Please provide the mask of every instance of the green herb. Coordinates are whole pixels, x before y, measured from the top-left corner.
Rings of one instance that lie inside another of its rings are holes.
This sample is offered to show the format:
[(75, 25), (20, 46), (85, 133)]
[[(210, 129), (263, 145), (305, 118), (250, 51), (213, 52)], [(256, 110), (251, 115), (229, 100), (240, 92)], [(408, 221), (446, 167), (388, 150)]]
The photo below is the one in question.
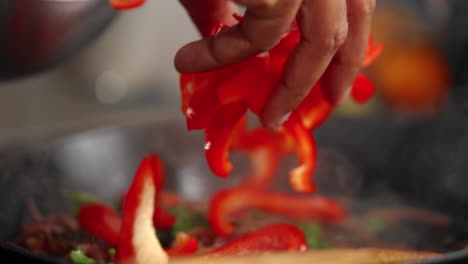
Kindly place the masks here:
[(111, 257), (112, 259), (116, 254), (116, 249), (114, 248), (110, 248), (108, 251), (108, 253)]
[(84, 205), (89, 203), (93, 203), (100, 202), (100, 200), (95, 196), (89, 193), (85, 192), (75, 192), (66, 190), (62, 190), (62, 195), (70, 201), (72, 208), (73, 214), (77, 214), (80, 208)]
[(92, 264), (97, 262), (93, 259), (86, 256), (81, 248), (77, 248), (76, 250), (71, 251), (70, 255), (70, 259), (76, 264)]
[(191, 211), (183, 208), (172, 208), (168, 211), (176, 218), (176, 222), (172, 230), (172, 234), (174, 235), (180, 232), (185, 232), (195, 227), (210, 227), (207, 218), (203, 214), (196, 212)]
[(319, 223), (313, 222), (309, 222), (305, 223), (301, 223), (297, 225), (303, 232), (306, 237), (306, 238), (309, 248), (319, 249), (326, 248), (330, 247), (330, 244), (323, 238), (322, 229), (322, 228)]
[(377, 216), (374, 216), (367, 219), (366, 226), (369, 231), (373, 233), (378, 233), (384, 230), (387, 226), (386, 220), (382, 218)]

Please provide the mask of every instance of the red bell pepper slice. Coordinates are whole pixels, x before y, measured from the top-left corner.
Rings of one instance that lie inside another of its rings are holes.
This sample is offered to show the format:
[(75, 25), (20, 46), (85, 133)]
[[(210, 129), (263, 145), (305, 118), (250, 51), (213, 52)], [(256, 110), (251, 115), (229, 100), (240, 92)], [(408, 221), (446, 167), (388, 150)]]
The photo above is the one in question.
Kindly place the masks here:
[(314, 139), (311, 134), (303, 124), (299, 116), (294, 111), (284, 125), (284, 132), (291, 134), (295, 141), (295, 147), (297, 155), (300, 161), (300, 166), (296, 167), (290, 172), (289, 179), (290, 184), (296, 191), (306, 193), (314, 192), (317, 189), (312, 181), (312, 174), (315, 170), (316, 166), (317, 154), (316, 145)]
[(153, 214), (157, 189), (156, 184), (154, 166), (154, 160), (149, 157), (145, 157), (140, 164), (125, 199), (122, 226), (115, 260), (120, 264), (127, 264), (134, 263), (138, 264), (147, 263), (167, 263), (168, 258), (155, 234), (155, 230), (153, 226)]
[(308, 196), (300, 195), (294, 195), (272, 192), (263, 191), (254, 193), (256, 199), (254, 202), (254, 207), (265, 212), (289, 217), (289, 218), (301, 221), (315, 219), (327, 222), (336, 222), (342, 220), (346, 214), (342, 206), (334, 200), (317, 195)]
[(156, 228), (158, 229), (162, 229), (164, 230), (172, 228), (175, 224), (176, 222), (176, 218), (165, 210), (164, 208), (157, 206), (154, 209), (153, 219), (153, 223)]
[(110, 0), (111, 5), (116, 9), (118, 10), (122, 10), (135, 8), (140, 6), (144, 4), (146, 0)]
[(219, 86), (223, 84), (228, 79), (242, 70), (242, 63), (237, 64), (232, 65), (207, 73), (202, 73), (202, 75), (198, 75), (195, 84), (196, 92), (193, 93), (190, 99), (189, 105), (184, 113), (187, 119), (187, 126), (189, 130), (206, 129), (212, 117), (220, 105), (221, 105), (218, 96), (218, 92)]
[(257, 253), (278, 251), (303, 252), (308, 249), (306, 238), (302, 231), (294, 225), (286, 224), (274, 224), (262, 228), (254, 232), (243, 235), (232, 241), (227, 243), (220, 247), (209, 252), (204, 256), (213, 257), (238, 255), (236, 256), (247, 255), (251, 255)]
[(205, 141), (205, 153), (208, 164), (212, 171), (217, 175), (223, 178), (226, 178), (232, 169), (232, 165), (229, 160), (229, 149), (231, 138), (235, 129), (236, 125), (241, 119), (247, 111), (247, 103), (242, 101), (243, 102), (236, 102), (219, 108), (213, 117), (210, 124), (204, 133), (206, 134)]
[[(165, 208), (164, 208), (159, 205), (160, 195), (159, 195), (163, 187), (165, 182), (164, 171), (164, 167), (162, 163), (156, 154), (149, 154), (146, 158), (152, 167), (156, 190), (155, 205), (153, 217), (153, 221), (156, 228), (161, 229), (168, 229), (174, 226), (176, 221), (175, 217), (168, 213)], [(122, 206), (120, 207), (124, 208), (124, 204), (125, 198), (127, 194), (125, 192), (121, 197), (121, 202)]]
[(351, 92), (351, 97), (356, 103), (360, 104), (364, 104), (374, 96), (375, 92), (376, 91), (375, 86), (372, 81), (362, 74), (359, 74), (353, 84), (353, 86)]
[(198, 241), (194, 238), (183, 232), (181, 232), (176, 235), (176, 237), (175, 241), (173, 245), (170, 249), (166, 249), (166, 253), (171, 257), (183, 256), (190, 255), (196, 253), (199, 247), (199, 245)]
[(269, 66), (273, 63), (270, 61), (266, 69), (262, 68), (258, 69), (251, 69), (251, 71), (255, 71), (256, 77), (254, 92), (251, 94), (249, 102), (249, 108), (254, 114), (259, 115), (264, 107), (273, 90), (279, 82), (282, 72), (282, 68), (278, 65), (275, 67)]
[(199, 76), (195, 74), (181, 74), (180, 77), (181, 98), (182, 100), (182, 112), (185, 114), (189, 105), (191, 97), (195, 91), (195, 87), (199, 85), (195, 81), (196, 76)]
[(198, 91), (192, 95), (189, 105), (185, 113), (187, 120), (187, 127), (189, 130), (204, 129), (207, 127), (212, 117), (217, 110), (219, 105), (219, 103), (216, 92), (217, 88), (215, 84), (211, 85), (211, 79), (207, 79), (198, 89)]
[(240, 185), (249, 188), (266, 188), (272, 183), (279, 166), (280, 158), (280, 149), (277, 136), (273, 134), (269, 129), (259, 128), (251, 131), (245, 131), (241, 134), (233, 141), (232, 146), (233, 150), (241, 150), (247, 152), (251, 160), (252, 168), (250, 175), (245, 178), (245, 179)]
[(374, 61), (378, 58), (383, 51), (384, 47), (384, 44), (382, 43), (374, 44), (372, 35), (371, 34), (368, 41), (368, 45), (366, 50), (364, 59), (362, 65), (363, 68), (367, 67)]
[(219, 102), (224, 105), (237, 101), (248, 100), (253, 92), (259, 87), (259, 83), (258, 72), (266, 70), (266, 59), (261, 57), (254, 57), (242, 62), (239, 66), (244, 68), (237, 73), (233, 75), (218, 86), (217, 90)]
[(260, 210), (270, 213), (280, 215), (294, 219), (301, 220), (319, 220), (329, 222), (333, 222), (341, 220), (345, 215), (345, 211), (337, 202), (323, 197), (317, 196), (290, 195), (286, 194), (245, 188), (235, 188), (231, 189), (226, 189), (217, 193), (211, 200), (209, 210), (209, 221), (211, 226), (217, 235), (222, 236), (228, 236), (234, 233), (234, 227), (230, 221), (232, 216), (240, 212), (244, 212), (254, 208)]
[(273, 183), (274, 179), (279, 167), (279, 163), (280, 159), (277, 147), (273, 144), (269, 144), (264, 147), (259, 148), (249, 153), (250, 161), (251, 159), (252, 169), (250, 173), (240, 185), (247, 188), (259, 188), (263, 189), (269, 187)]
[(254, 113), (258, 115), (264, 107), (265, 104), (270, 95), (282, 76), (284, 65), (289, 55), (289, 54), (299, 41), (300, 35), (298, 31), (291, 31), (285, 35), (276, 47), (269, 51), (269, 57), (267, 61), (267, 69), (265, 70), (261, 68), (255, 70), (256, 74), (256, 79), (255, 92), (251, 95), (251, 99), (249, 103), (249, 109)]
[(295, 111), (300, 115), (304, 125), (307, 129), (311, 129), (313, 130), (321, 126), (328, 118), (332, 112), (333, 108), (332, 106), (325, 97), (323, 93), (322, 88), (319, 84), (316, 84), (309, 93), (303, 101)]
[(82, 228), (91, 234), (108, 243), (112, 246), (116, 246), (119, 240), (120, 232), (122, 221), (118, 213), (108, 206), (104, 204), (96, 203), (91, 203), (83, 206), (80, 209), (77, 217)]

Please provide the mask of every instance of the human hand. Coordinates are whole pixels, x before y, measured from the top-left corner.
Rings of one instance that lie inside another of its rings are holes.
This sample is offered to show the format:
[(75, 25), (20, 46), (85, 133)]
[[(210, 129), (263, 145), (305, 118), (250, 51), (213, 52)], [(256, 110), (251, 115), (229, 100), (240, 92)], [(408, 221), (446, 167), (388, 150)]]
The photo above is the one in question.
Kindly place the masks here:
[[(266, 127), (275, 128), (285, 121), (291, 111), (299, 105), (319, 78), (325, 94), (332, 104), (338, 104), (346, 97), (361, 66), (370, 32), (371, 19), (375, 5), (375, 0), (232, 0), (247, 8), (242, 22), (214, 36), (190, 43), (180, 49), (175, 57), (175, 65), (178, 71), (185, 73), (208, 71), (241, 61), (275, 47), (296, 17), (301, 36), (300, 41), (287, 60), (281, 80), (266, 104), (261, 114), (261, 120)], [(217, 19), (228, 25), (233, 25), (237, 22), (232, 16), (237, 10), (233, 2), (226, 0), (181, 0), (201, 32), (206, 36), (213, 21)]]

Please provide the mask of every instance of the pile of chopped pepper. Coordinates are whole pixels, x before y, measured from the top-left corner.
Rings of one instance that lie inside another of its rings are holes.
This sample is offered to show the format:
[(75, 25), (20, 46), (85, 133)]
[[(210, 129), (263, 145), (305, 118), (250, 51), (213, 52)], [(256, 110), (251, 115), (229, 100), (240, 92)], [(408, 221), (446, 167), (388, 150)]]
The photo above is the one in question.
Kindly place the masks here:
[[(152, 154), (143, 159), (135, 175), (132, 183), (124, 198), (122, 215), (104, 203), (88, 203), (81, 207), (78, 213), (78, 219), (82, 227), (88, 232), (116, 249), (113, 261), (118, 264), (163, 263), (167, 262), (168, 256), (173, 257), (192, 255), (196, 254), (206, 258), (230, 255), (248, 255), (266, 251), (304, 251), (308, 249), (307, 240), (300, 228), (294, 225), (285, 223), (277, 223), (263, 227), (253, 232), (244, 234), (228, 240), (221, 246), (205, 252), (197, 253), (199, 249), (199, 241), (193, 236), (185, 232), (177, 232), (171, 246), (164, 249), (157, 236), (158, 232), (174, 228), (176, 223), (175, 218), (160, 204), (160, 196), (164, 181), (164, 175), (162, 163), (156, 154)], [(83, 253), (79, 250), (73, 252), (72, 258)]]

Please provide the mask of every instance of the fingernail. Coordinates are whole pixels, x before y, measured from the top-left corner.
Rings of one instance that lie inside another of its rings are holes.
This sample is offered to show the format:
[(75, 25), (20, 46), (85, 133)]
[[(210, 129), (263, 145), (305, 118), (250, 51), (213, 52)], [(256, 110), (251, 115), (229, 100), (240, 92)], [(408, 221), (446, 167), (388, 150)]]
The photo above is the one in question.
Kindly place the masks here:
[(261, 120), (264, 126), (274, 132), (278, 132), (279, 131), (281, 126), (288, 120), (291, 114), (291, 112), (287, 112), (289, 113), (285, 114), (275, 121), (272, 122), (268, 121), (268, 120), (264, 114), (263, 117)]
[(291, 112), (289, 112), (279, 118), (277, 121), (272, 124), (271, 129), (276, 132), (279, 131), (280, 127), (288, 120), (291, 114)]
[(289, 112), (287, 113), (280, 118), (279, 118), (278, 122), (278, 126), (280, 126), (284, 124), (289, 118), (291, 114), (291, 112)]
[(338, 105), (340, 105), (346, 101), (348, 99), (352, 89), (352, 86), (347, 89), (345, 91), (340, 99), (339, 98)]

